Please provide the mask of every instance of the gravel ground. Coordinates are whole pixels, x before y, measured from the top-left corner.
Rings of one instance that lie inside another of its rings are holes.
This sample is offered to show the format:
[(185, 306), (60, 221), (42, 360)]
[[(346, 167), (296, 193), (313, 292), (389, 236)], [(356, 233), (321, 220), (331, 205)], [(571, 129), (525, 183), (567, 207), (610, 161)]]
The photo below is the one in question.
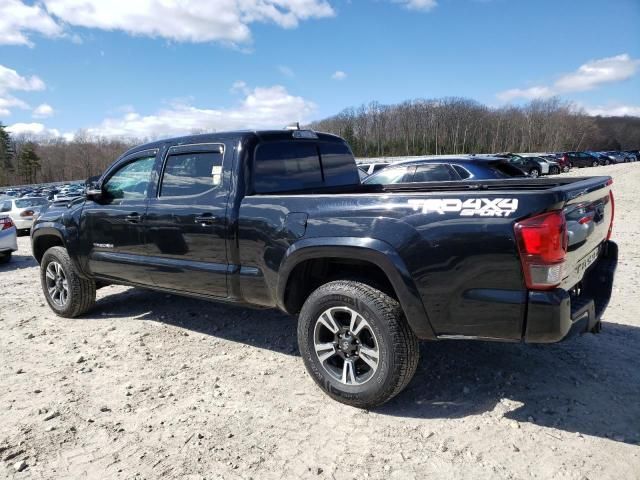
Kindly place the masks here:
[(613, 297), (600, 335), (583, 335), (560, 344), (544, 346), (452, 341), (422, 344), (419, 370), (407, 389), (383, 408), (367, 412), (336, 403), (323, 394), (306, 374), (295, 342), (295, 319), (276, 312), (244, 309), (112, 285), (99, 291), (97, 306), (82, 319), (58, 319), (44, 303), (28, 237), (19, 238), (20, 250), (9, 265), (0, 266), (1, 303), (0, 310), (0, 477), (10, 478), (324, 478), (347, 479), (378, 478), (497, 478), (640, 479), (640, 304), (635, 296), (640, 283), (640, 163), (579, 170), (571, 175), (612, 174), (616, 198), (615, 237), (622, 251)]

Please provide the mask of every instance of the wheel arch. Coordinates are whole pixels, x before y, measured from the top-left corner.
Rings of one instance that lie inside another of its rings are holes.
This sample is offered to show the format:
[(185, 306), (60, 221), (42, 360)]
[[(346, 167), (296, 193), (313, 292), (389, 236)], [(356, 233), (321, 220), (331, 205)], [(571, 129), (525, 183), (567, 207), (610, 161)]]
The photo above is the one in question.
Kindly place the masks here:
[(33, 232), (31, 241), (32, 245), (33, 255), (39, 265), (45, 252), (50, 248), (54, 246), (61, 246), (66, 248), (66, 243), (62, 234), (57, 230), (53, 228), (39, 228)]
[[(342, 237), (302, 239), (289, 247), (280, 265), (276, 294), (276, 301), (279, 308), (291, 314), (297, 314), (310, 293), (319, 286), (330, 281), (340, 279), (353, 279), (363, 281), (394, 296), (399, 302), (410, 326), (418, 338), (435, 339), (435, 335), (418, 291), (402, 259), (394, 248), (382, 240), (366, 238)], [(323, 266), (320, 277), (316, 272), (308, 270)]]

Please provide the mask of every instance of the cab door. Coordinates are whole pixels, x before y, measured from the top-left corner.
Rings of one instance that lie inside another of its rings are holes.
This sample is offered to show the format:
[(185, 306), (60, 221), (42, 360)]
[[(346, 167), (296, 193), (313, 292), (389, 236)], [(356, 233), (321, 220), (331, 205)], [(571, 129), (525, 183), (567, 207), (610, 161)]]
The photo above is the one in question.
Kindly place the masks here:
[(229, 193), (229, 178), (222, 173), (231, 170), (229, 164), (233, 159), (233, 148), (227, 153), (223, 143), (182, 145), (169, 148), (164, 159), (160, 181), (155, 195), (150, 199), (147, 212), (146, 235), (149, 256), (150, 274), (155, 285), (162, 288), (218, 297), (227, 297), (227, 273), (228, 265), (226, 249), (227, 233), (227, 221), (226, 212)]
[(150, 285), (151, 281), (146, 264), (147, 251), (144, 236), (144, 225), (148, 202), (147, 195), (150, 189), (157, 153), (156, 149), (136, 153), (122, 160), (108, 173), (102, 182), (102, 195), (98, 201), (87, 200), (83, 209), (80, 230), (83, 237), (80, 243), (88, 248), (88, 268), (94, 275), (111, 280), (137, 284)]

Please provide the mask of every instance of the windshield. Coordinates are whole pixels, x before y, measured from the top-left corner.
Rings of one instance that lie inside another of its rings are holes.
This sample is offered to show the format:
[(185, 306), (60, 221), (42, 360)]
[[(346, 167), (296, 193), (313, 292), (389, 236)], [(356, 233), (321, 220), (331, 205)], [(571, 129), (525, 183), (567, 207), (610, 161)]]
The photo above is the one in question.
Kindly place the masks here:
[(19, 199), (15, 201), (16, 208), (24, 208), (38, 206), (43, 206), (48, 204), (48, 201), (44, 198), (28, 198), (24, 199)]

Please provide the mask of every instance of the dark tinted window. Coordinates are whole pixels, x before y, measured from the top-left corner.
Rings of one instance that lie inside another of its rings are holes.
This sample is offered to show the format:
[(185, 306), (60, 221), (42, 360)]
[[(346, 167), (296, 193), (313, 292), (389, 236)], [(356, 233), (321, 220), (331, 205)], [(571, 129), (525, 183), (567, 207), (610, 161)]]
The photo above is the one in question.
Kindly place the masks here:
[(374, 173), (388, 166), (388, 164), (376, 164), (373, 166), (373, 170), (372, 173)]
[(357, 168), (352, 153), (346, 144), (338, 143), (321, 143), (319, 146), (324, 177), (325, 185), (330, 186), (334, 186), (355, 185), (359, 183), (359, 177)]
[(201, 194), (220, 185), (222, 179), (221, 170), (223, 157), (223, 153), (205, 152), (194, 152), (169, 155), (166, 161), (161, 187), (160, 196), (185, 196)]
[(498, 161), (487, 163), (487, 167), (490, 167), (495, 173), (497, 178), (504, 177), (518, 177), (525, 176), (524, 172), (515, 166), (504, 161)]
[(373, 184), (380, 185), (411, 182), (413, 178), (413, 174), (415, 170), (415, 165), (409, 165), (411, 166), (388, 167), (376, 174), (374, 174), (367, 178), (363, 183), (366, 184)]
[(413, 182), (422, 182), (445, 181), (449, 181), (458, 180), (454, 173), (449, 169), (447, 165), (441, 164), (427, 164), (423, 165), (418, 165), (413, 178)]
[(452, 168), (457, 172), (461, 179), (466, 179), (470, 177), (472, 175), (466, 169), (458, 165), (452, 165)]
[(255, 153), (254, 170), (254, 188), (257, 193), (265, 193), (298, 190), (322, 186), (322, 176), (317, 146), (315, 143), (299, 142), (289, 142), (272, 142), (259, 145)]

